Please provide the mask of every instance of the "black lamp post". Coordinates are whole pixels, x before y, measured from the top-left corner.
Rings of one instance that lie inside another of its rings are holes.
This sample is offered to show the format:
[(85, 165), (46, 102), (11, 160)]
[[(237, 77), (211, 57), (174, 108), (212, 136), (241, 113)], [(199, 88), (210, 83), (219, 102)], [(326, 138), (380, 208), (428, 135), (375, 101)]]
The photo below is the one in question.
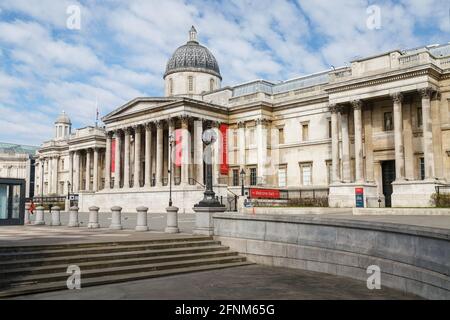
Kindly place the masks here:
[(240, 173), (241, 179), (241, 196), (244, 196), (244, 185), (245, 173), (244, 169), (241, 169)]
[(172, 133), (169, 136), (169, 167), (168, 171), (169, 177), (169, 207), (172, 207), (172, 168), (172, 150), (174, 141), (174, 137)]
[(221, 204), (215, 196), (215, 192), (213, 191), (212, 178), (212, 154), (211, 145), (217, 141), (217, 135), (214, 130), (211, 129), (211, 123), (209, 123), (207, 128), (202, 135), (202, 139), (206, 146), (204, 155), (205, 159), (206, 169), (206, 186), (204, 194), (204, 198), (198, 204), (194, 205), (194, 208), (211, 207), (221, 208), (226, 207)]

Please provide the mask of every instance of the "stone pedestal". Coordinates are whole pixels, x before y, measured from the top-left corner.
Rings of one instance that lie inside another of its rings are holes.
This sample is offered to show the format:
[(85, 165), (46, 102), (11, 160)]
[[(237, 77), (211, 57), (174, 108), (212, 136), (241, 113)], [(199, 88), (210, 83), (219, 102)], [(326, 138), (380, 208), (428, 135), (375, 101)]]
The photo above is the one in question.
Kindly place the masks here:
[(100, 228), (100, 226), (98, 222), (99, 216), (98, 218), (99, 207), (94, 206), (90, 206), (92, 207), (89, 207), (89, 221), (87, 227), (92, 229), (99, 228)]
[(444, 185), (446, 184), (438, 180), (432, 179), (425, 179), (427, 180), (409, 181), (396, 181), (392, 182), (393, 192), (391, 197), (392, 207), (431, 207), (435, 205), (432, 200), (432, 196), (436, 191), (436, 186)]
[(123, 228), (121, 222), (121, 214), (122, 208), (118, 206), (113, 206), (111, 209), (112, 215), (112, 219), (111, 224), (109, 228), (112, 229), (116, 230), (120, 230)]
[(174, 206), (171, 206), (166, 208), (167, 214), (167, 225), (165, 229), (166, 234), (167, 233), (179, 233), (178, 222), (178, 212), (179, 208)]
[(44, 216), (44, 207), (42, 206), (38, 206), (36, 209), (36, 218), (33, 224), (36, 225), (45, 225)]
[(60, 207), (56, 206), (53, 206), (51, 209), (51, 226), (61, 226), (60, 213)]
[(363, 188), (364, 192), (364, 207), (368, 207), (377, 208), (379, 205), (378, 199), (380, 198), (384, 204), (384, 199), (383, 195), (378, 194), (377, 188), (376, 184), (372, 183), (335, 183), (330, 185), (329, 192), (329, 207), (336, 207), (334, 208), (344, 207), (342, 208), (348, 207), (349, 208), (356, 207), (355, 192), (355, 188)]
[(78, 212), (79, 208), (75, 206), (69, 209), (69, 220), (68, 227), (79, 227)]
[(24, 221), (25, 226), (26, 224), (30, 224), (30, 215), (29, 210), (31, 206), (30, 202), (25, 204)]
[(149, 230), (147, 222), (147, 214), (148, 208), (146, 207), (141, 206), (141, 207), (136, 208), (137, 212), (137, 224), (135, 230), (138, 231), (147, 231)]
[(193, 208), (196, 214), (196, 218), (195, 229), (193, 230), (193, 234), (202, 235), (213, 235), (214, 233), (213, 215), (216, 213), (224, 212), (227, 208), (224, 206), (208, 207), (202, 207), (198, 206)]

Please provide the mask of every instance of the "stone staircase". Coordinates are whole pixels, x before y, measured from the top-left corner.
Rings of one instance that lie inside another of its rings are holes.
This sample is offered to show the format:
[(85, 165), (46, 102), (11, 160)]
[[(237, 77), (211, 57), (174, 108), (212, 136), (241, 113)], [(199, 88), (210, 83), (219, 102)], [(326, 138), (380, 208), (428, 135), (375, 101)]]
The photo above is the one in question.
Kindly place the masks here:
[(91, 286), (186, 273), (247, 265), (252, 264), (211, 237), (201, 236), (186, 236), (176, 238), (133, 241), (123, 241), (33, 246), (10, 247), (0, 248), (0, 298), (58, 290), (67, 290), (66, 280), (72, 275), (66, 271), (70, 265), (77, 265), (81, 271), (81, 288)]

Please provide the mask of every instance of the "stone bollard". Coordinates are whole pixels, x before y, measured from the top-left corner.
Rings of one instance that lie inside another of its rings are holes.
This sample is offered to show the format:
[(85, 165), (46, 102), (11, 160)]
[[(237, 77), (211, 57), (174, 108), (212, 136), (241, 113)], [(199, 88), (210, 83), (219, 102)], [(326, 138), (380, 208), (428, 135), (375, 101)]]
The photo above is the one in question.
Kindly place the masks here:
[(69, 213), (69, 220), (68, 227), (79, 227), (78, 212), (79, 208), (75, 206), (71, 207), (70, 206)]
[(114, 206), (111, 208), (112, 214), (112, 219), (111, 224), (109, 228), (111, 229), (120, 230), (122, 229), (121, 218), (121, 214), (122, 208), (118, 206)]
[(137, 208), (136, 207), (137, 213), (137, 225), (135, 229), (137, 231), (148, 231), (149, 229), (147, 223), (147, 214), (148, 208), (146, 207), (141, 206)]
[(99, 220), (98, 211), (99, 213), (99, 207), (94, 206), (90, 206), (92, 207), (89, 207), (89, 221), (87, 227), (90, 228), (94, 229), (96, 228), (100, 228), (100, 226), (98, 222)]
[(31, 206), (31, 204), (27, 202), (25, 205), (24, 220), (24, 224), (27, 225), (25, 224), (30, 224), (30, 215), (29, 210)]
[(61, 226), (60, 213), (60, 207), (56, 206), (53, 206), (51, 209), (51, 226)]
[(174, 206), (171, 206), (166, 208), (167, 214), (167, 225), (165, 229), (166, 234), (167, 233), (178, 233), (180, 232), (178, 226), (178, 212), (179, 208)]
[(42, 206), (38, 206), (36, 209), (36, 218), (34, 222), (34, 225), (45, 225), (44, 216), (44, 207)]

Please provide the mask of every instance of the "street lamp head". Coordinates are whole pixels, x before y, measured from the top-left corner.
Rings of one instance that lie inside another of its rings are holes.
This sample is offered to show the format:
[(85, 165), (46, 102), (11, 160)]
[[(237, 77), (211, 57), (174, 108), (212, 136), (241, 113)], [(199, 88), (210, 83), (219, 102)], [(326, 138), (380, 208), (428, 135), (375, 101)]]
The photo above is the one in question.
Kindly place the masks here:
[(243, 169), (241, 169), (240, 174), (241, 177), (244, 177), (245, 175), (245, 170)]

